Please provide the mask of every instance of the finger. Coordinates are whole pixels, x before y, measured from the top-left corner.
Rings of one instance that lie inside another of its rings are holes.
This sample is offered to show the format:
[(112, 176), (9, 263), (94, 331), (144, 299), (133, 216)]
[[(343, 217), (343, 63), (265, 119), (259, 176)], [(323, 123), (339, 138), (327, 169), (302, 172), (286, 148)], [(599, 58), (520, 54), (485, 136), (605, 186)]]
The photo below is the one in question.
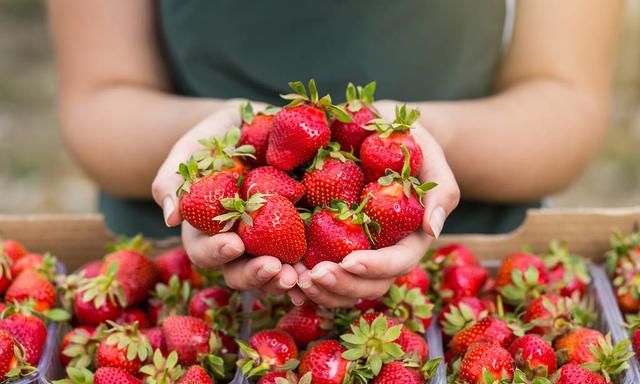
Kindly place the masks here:
[(282, 295), (295, 286), (297, 282), (298, 275), (292, 266), (287, 264), (283, 264), (281, 269), (279, 273), (275, 276), (266, 284), (260, 289), (264, 292), (277, 296)]
[(303, 293), (312, 301), (319, 305), (330, 308), (343, 307), (350, 307), (355, 305), (356, 299), (335, 294), (313, 283), (312, 279), (308, 272), (304, 272), (299, 278), (298, 285)]
[(277, 258), (269, 256), (254, 257), (250, 257), (238, 259), (223, 265), (223, 272), (226, 284), (232, 289), (241, 290), (249, 290), (261, 288), (267, 284), (282, 271), (282, 264)]
[(335, 263), (329, 262), (322, 262), (315, 266), (310, 273), (313, 283), (321, 288), (338, 295), (358, 299), (360, 298), (373, 299), (383, 296), (388, 290), (394, 279), (366, 279), (348, 272)]
[(192, 262), (198, 266), (205, 269), (216, 268), (243, 255), (244, 251), (244, 244), (238, 235), (232, 232), (218, 234), (211, 236), (199, 231), (186, 222), (182, 226), (182, 237), (185, 249)]
[(287, 290), (287, 294), (295, 306), (301, 306), (305, 303), (306, 299), (306, 297), (299, 287), (295, 287), (288, 291)]
[(425, 207), (425, 215), (423, 221), (423, 228), (425, 232), (437, 238), (442, 231), (447, 216), (455, 209), (459, 202), (460, 198), (460, 191), (452, 171), (440, 146), (425, 128), (418, 125), (413, 133), (420, 144), (424, 154), (424, 166), (420, 173), (421, 182), (433, 182), (438, 183), (436, 187), (426, 193), (423, 199), (423, 203)]
[(400, 241), (395, 245), (375, 250), (365, 250), (355, 251), (345, 257), (340, 265), (344, 270), (361, 277), (369, 279), (381, 279), (394, 278), (408, 273), (418, 265), (422, 257), (430, 245), (432, 238), (421, 230), (418, 230)]

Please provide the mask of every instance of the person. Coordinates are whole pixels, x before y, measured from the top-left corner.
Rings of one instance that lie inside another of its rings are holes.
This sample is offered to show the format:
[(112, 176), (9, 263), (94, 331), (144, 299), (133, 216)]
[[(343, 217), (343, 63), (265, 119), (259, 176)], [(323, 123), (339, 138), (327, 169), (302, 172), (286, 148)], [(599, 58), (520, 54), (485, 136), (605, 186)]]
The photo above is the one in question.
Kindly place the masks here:
[[(58, 68), (61, 126), (67, 146), (100, 187), (100, 207), (110, 228), (119, 233), (143, 232), (152, 237), (172, 235), (181, 222), (175, 190), (181, 179), (175, 172), (179, 163), (188, 159), (201, 137), (219, 134), (239, 122), (238, 107), (241, 99), (251, 100), (257, 110), (267, 104), (282, 104), (277, 95), (286, 91), (287, 81), (316, 79), (322, 92), (340, 96), (349, 80), (362, 85), (374, 79), (378, 85), (376, 108), (388, 119), (396, 103), (406, 103), (422, 111), (415, 132), (426, 156), (422, 177), (440, 184), (427, 194), (424, 227), (395, 246), (378, 250), (353, 252), (341, 264), (321, 263), (310, 272), (300, 265), (283, 265), (274, 257), (242, 258), (244, 245), (233, 232), (208, 237), (182, 222), (182, 238), (192, 261), (206, 268), (222, 267), (229, 286), (239, 289), (257, 289), (276, 294), (288, 293), (296, 305), (309, 300), (328, 306), (351, 306), (358, 297), (380, 297), (396, 277), (412, 269), (440, 231), (490, 233), (507, 232), (519, 226), (527, 208), (539, 206), (541, 198), (566, 187), (580, 173), (601, 142), (607, 126), (610, 79), (622, 2), (593, 0), (524, 0), (517, 2), (509, 46), (502, 45), (512, 2), (501, 0), (412, 0), (396, 2), (353, 0), (318, 2), (307, 0), (283, 0), (274, 2), (113, 0), (100, 2), (73, 0), (49, 0), (48, 9)], [(163, 226), (160, 210), (151, 200), (151, 192), (172, 231)]]

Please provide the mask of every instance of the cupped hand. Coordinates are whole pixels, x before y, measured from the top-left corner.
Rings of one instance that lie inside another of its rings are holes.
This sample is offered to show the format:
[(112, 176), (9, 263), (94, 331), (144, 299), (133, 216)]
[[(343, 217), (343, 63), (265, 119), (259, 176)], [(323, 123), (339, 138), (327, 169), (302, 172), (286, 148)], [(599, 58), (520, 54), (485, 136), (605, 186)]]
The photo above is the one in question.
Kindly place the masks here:
[[(226, 282), (231, 288), (240, 290), (259, 289), (272, 294), (281, 294), (295, 286), (298, 276), (292, 266), (282, 264), (278, 259), (268, 256), (252, 258), (244, 257), (244, 244), (238, 235), (232, 232), (210, 236), (196, 229), (182, 219), (179, 208), (179, 201), (175, 193), (183, 180), (176, 172), (180, 163), (186, 162), (190, 156), (202, 148), (198, 141), (199, 139), (216, 135), (222, 135), (233, 126), (239, 127), (241, 123), (239, 108), (241, 100), (230, 100), (221, 108), (209, 116), (190, 130), (177, 141), (159, 170), (152, 184), (152, 192), (155, 202), (162, 207), (167, 226), (177, 226), (182, 222), (182, 237), (185, 249), (193, 263), (200, 267), (210, 269), (222, 268)], [(255, 110), (265, 109), (265, 104), (253, 103)]]
[[(418, 178), (424, 182), (436, 182), (439, 186), (427, 192), (423, 199), (425, 212), (421, 228), (392, 246), (375, 250), (356, 251), (346, 256), (340, 264), (329, 262), (321, 262), (310, 271), (299, 263), (294, 267), (298, 273), (298, 286), (310, 300), (328, 307), (350, 307), (360, 298), (374, 299), (383, 296), (396, 278), (408, 273), (417, 266), (434, 238), (439, 236), (447, 217), (459, 203), (460, 193), (457, 183), (440, 146), (424, 127), (415, 123), (412, 133), (416, 141), (421, 147), (424, 157), (424, 164)], [(399, 103), (390, 101), (381, 101), (375, 105), (383, 118), (390, 121), (394, 119), (395, 107)]]

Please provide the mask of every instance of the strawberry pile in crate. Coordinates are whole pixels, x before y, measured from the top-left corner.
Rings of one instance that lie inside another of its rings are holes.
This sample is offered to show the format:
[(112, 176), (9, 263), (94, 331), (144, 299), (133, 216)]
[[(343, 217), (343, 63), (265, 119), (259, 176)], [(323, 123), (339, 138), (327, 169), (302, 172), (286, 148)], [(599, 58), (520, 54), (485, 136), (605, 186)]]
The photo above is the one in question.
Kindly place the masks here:
[(104, 384), (127, 383), (209, 383), (230, 381), (234, 373), (238, 347), (234, 339), (239, 331), (240, 298), (238, 293), (226, 288), (214, 274), (207, 275), (193, 266), (184, 250), (179, 248), (168, 251), (153, 259), (147, 256), (150, 247), (140, 235), (114, 245), (104, 259), (87, 265), (65, 279), (63, 286), (65, 303), (73, 315), (72, 322), (73, 328), (63, 338), (58, 351), (69, 378), (58, 382), (79, 384), (86, 383)]
[[(618, 375), (629, 368), (628, 360), (633, 356), (627, 339), (613, 346), (611, 337), (594, 328), (596, 312), (587, 292), (591, 279), (587, 265), (581, 257), (569, 254), (567, 247), (552, 241), (549, 251), (539, 255), (527, 251), (513, 252), (491, 270), (480, 263), (468, 248), (460, 244), (449, 245), (432, 252), (426, 260), (426, 267), (431, 273), (433, 292), (439, 294), (441, 310), (438, 321), (448, 346), (446, 355), (450, 383), (555, 383), (559, 384), (580, 383), (609, 383)], [(495, 271), (494, 278), (489, 277)]]
[(417, 268), (409, 274), (397, 279), (383, 298), (376, 300), (361, 300), (354, 309), (341, 309), (329, 310), (310, 303), (294, 307), (285, 299), (268, 296), (255, 298), (251, 314), (253, 334), (246, 344), (240, 342), (242, 356), (238, 363), (243, 375), (258, 384), (287, 384), (306, 383), (339, 384), (346, 383), (363, 384), (367, 383), (382, 384), (402, 383), (409, 384), (429, 383), (441, 361), (441, 358), (430, 359), (430, 348), (424, 334), (431, 324), (433, 306), (426, 295), (429, 288), (429, 280), (425, 270)]
[[(397, 107), (395, 122), (381, 120), (371, 105), (375, 83), (357, 88), (350, 84), (347, 90), (347, 102), (343, 108), (332, 104), (329, 95), (319, 98), (315, 82), (311, 80), (307, 89), (300, 81), (289, 84), (295, 93), (282, 96), (291, 102), (282, 108), (269, 108), (255, 115), (249, 104), (242, 107), (243, 129), (232, 128), (222, 137), (205, 138), (199, 141), (205, 147), (178, 168), (185, 180), (179, 191), (181, 216), (194, 227), (211, 235), (234, 230), (243, 241), (247, 253), (252, 256), (273, 256), (288, 264), (302, 261), (309, 269), (323, 261), (339, 262), (352, 251), (391, 246), (420, 227), (425, 210), (421, 197), (436, 184), (422, 182), (416, 177), (423, 166), (423, 153), (409, 130), (419, 115), (417, 110), (407, 110), (406, 106)], [(298, 208), (306, 211), (302, 218)]]
[(35, 378), (49, 369), (51, 356), (46, 356), (45, 349), (51, 350), (55, 347), (57, 327), (53, 322), (68, 320), (68, 313), (57, 308), (56, 279), (59, 270), (56, 258), (48, 254), (29, 253), (18, 241), (5, 240), (0, 242), (0, 293), (4, 295), (0, 306), (0, 381), (18, 381), (22, 378), (30, 382), (29, 376)]

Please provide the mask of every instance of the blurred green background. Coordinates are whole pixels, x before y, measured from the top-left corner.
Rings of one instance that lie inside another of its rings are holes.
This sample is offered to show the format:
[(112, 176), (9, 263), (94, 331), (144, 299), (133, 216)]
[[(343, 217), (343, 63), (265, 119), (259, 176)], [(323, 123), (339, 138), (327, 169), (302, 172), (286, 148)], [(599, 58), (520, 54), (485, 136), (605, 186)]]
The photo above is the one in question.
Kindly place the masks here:
[[(55, 83), (52, 53), (47, 34), (46, 15), (42, 2), (38, 0), (0, 0), (0, 213), (60, 212), (81, 212), (94, 211), (96, 191), (91, 182), (73, 162), (65, 151), (57, 126), (55, 107)], [(616, 69), (613, 98), (613, 110), (608, 137), (599, 155), (571, 188), (549, 200), (553, 206), (571, 207), (588, 206), (617, 206), (640, 205), (640, 0), (628, 0)]]

